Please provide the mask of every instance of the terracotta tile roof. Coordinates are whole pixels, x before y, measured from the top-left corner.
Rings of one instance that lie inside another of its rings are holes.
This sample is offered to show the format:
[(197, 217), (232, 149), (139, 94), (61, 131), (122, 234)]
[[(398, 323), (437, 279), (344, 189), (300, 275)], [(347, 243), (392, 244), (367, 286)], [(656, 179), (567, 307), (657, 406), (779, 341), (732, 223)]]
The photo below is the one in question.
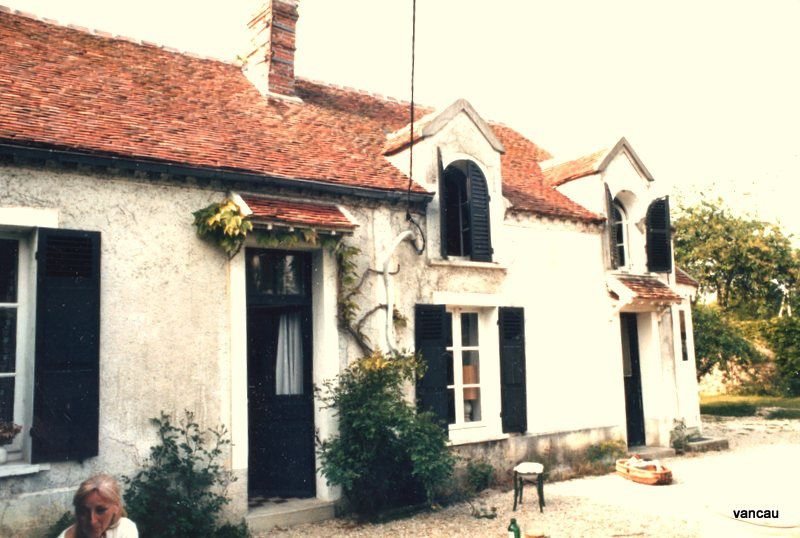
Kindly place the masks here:
[(682, 269), (676, 266), (676, 282), (680, 284), (691, 286), (697, 288), (699, 287), (699, 282), (692, 277)]
[[(0, 11), (0, 142), (69, 150), (292, 179), (310, 180), (329, 184), (399, 191), (407, 189), (408, 178), (382, 156), (387, 134), (408, 124), (408, 104), (360, 92), (298, 79), (296, 87), (302, 104), (261, 96), (236, 65), (172, 52), (158, 47), (84, 32)], [(550, 155), (508, 127), (491, 125), (507, 151), (502, 157), (504, 193), (516, 210), (583, 222), (599, 222), (603, 220), (545, 184), (538, 163)], [(427, 192), (415, 182), (412, 187), (415, 192)]]
[(546, 181), (554, 187), (559, 186), (572, 180), (587, 176), (598, 172), (600, 165), (609, 151), (608, 149), (602, 149), (591, 154), (574, 160), (553, 165), (545, 168), (543, 172)]
[(668, 286), (659, 280), (653, 277), (634, 275), (615, 275), (617, 279), (636, 294), (636, 301), (655, 302), (681, 302), (682, 298), (678, 295)]
[(279, 199), (249, 195), (241, 195), (243, 200), (252, 211), (252, 219), (257, 222), (272, 224), (280, 224), (292, 226), (305, 226), (332, 230), (351, 231), (358, 226), (347, 217), (341, 209), (334, 205)]

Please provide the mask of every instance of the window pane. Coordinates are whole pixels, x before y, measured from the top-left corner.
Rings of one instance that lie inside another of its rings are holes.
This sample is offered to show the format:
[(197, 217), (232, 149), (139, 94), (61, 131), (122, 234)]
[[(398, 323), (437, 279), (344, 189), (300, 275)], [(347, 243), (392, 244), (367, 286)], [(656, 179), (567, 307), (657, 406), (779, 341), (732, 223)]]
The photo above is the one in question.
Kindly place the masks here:
[(476, 387), (474, 388), (464, 388), (464, 422), (476, 422), (481, 420), (481, 412), (480, 389)]
[(16, 341), (16, 309), (8, 308), (0, 308), (0, 373), (11, 373), (15, 372)]
[(303, 266), (304, 258), (296, 255), (277, 253), (259, 253), (252, 256), (249, 269), (254, 290), (258, 293), (269, 295), (306, 295)]
[(480, 383), (479, 374), (479, 355), (478, 351), (463, 351), (462, 356), (463, 366), (462, 364), (463, 380), (464, 385), (476, 384)]
[(455, 390), (451, 388), (447, 390), (448, 406), (448, 424), (455, 424)]
[(13, 421), (14, 384), (16, 380), (13, 378), (0, 378), (0, 420), (9, 422)]
[(478, 313), (463, 313), (461, 317), (462, 346), (478, 346)]
[(447, 312), (446, 315), (445, 325), (447, 334), (446, 335), (446, 347), (453, 347), (452, 330), (453, 316), (451, 312)]
[(0, 239), (0, 303), (12, 303), (17, 302), (17, 286), (18, 264), (18, 241), (7, 239)]

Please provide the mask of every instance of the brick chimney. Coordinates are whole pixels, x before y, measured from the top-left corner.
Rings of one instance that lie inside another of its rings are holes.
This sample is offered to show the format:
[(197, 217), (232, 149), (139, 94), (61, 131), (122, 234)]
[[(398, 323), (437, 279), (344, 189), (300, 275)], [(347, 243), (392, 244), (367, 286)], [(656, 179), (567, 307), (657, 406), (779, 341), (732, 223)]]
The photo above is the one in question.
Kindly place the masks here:
[(294, 62), (295, 46), (295, 32), (298, 15), (297, 10), (298, 0), (262, 0), (248, 24), (251, 48), (245, 56), (244, 73), (247, 77), (262, 94), (297, 99), (295, 92)]

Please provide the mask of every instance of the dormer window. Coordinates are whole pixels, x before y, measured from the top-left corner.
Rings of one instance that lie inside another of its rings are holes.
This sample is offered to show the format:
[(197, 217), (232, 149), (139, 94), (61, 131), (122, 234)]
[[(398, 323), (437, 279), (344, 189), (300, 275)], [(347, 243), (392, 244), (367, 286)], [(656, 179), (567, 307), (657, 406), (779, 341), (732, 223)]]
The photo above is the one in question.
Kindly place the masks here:
[(441, 175), (440, 191), (442, 258), (453, 257), (464, 258), (474, 261), (492, 262), (492, 253), (489, 217), (489, 196), (486, 178), (480, 169), (474, 162), (467, 160), (460, 160), (449, 165)]
[(612, 205), (613, 248), (615, 249), (618, 266), (624, 267), (629, 263), (628, 248), (628, 219), (627, 214), (623, 206), (619, 200), (615, 199)]

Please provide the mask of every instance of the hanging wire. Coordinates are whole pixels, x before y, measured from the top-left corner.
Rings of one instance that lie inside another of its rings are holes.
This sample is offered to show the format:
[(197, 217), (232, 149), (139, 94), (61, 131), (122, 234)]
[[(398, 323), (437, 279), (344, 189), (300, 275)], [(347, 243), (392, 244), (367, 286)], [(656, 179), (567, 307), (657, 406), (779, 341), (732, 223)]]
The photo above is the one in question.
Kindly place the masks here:
[(420, 226), (413, 218), (410, 211), (411, 203), (411, 191), (413, 179), (413, 160), (414, 138), (415, 104), (414, 96), (415, 80), (415, 45), (416, 23), (416, 0), (412, 0), (412, 28), (411, 51), (411, 88), (410, 111), (409, 150), (409, 179), (407, 188), (406, 213), (406, 220), (416, 227), (422, 240), (422, 246), (418, 249), (415, 242), (414, 247), (418, 254), (422, 254), (425, 249), (426, 242), (424, 234)]

